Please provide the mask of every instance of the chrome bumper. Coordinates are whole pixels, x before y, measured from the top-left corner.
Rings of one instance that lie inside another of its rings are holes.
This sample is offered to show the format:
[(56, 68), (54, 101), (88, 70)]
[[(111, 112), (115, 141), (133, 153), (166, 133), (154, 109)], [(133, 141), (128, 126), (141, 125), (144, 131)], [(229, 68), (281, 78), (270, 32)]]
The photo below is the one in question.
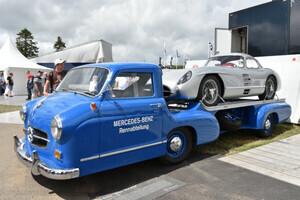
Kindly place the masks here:
[(18, 139), (18, 138), (15, 134), (14, 137), (14, 148), (18, 158), (24, 165), (31, 168), (31, 170), (32, 174), (36, 175), (40, 175), (40, 174), (46, 177), (51, 179), (62, 180), (75, 178), (79, 177), (79, 170), (78, 168), (70, 169), (60, 169), (52, 168), (41, 162), (38, 155), (36, 151), (34, 150), (32, 154), (32, 157), (25, 152), (23, 148), (24, 147), (24, 143)]

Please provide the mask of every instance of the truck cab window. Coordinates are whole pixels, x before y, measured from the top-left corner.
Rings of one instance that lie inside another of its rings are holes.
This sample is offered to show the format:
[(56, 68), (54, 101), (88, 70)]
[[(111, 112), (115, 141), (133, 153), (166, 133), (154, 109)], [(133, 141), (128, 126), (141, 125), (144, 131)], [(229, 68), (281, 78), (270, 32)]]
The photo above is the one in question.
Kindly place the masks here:
[(150, 73), (120, 73), (115, 79), (112, 83), (111, 88), (112, 86), (114, 96), (111, 98), (123, 98), (138, 97), (142, 97), (153, 96), (153, 87), (152, 74)]

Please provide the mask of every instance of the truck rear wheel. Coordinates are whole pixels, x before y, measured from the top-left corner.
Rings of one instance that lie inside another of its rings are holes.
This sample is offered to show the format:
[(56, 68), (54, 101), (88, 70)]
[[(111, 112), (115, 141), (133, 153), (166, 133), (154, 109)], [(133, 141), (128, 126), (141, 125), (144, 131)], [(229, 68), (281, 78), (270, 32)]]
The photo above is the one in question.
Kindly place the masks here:
[(165, 156), (161, 157), (161, 161), (165, 164), (174, 164), (179, 163), (183, 161), (187, 158), (191, 151), (192, 147), (192, 137), (190, 131), (186, 128), (181, 127), (183, 128), (178, 128), (170, 132), (168, 135), (166, 150)]
[(264, 129), (259, 130), (259, 133), (258, 133), (260, 137), (266, 138), (271, 136), (272, 133), (274, 128), (274, 118), (272, 114), (268, 115), (264, 123), (264, 127), (263, 127)]

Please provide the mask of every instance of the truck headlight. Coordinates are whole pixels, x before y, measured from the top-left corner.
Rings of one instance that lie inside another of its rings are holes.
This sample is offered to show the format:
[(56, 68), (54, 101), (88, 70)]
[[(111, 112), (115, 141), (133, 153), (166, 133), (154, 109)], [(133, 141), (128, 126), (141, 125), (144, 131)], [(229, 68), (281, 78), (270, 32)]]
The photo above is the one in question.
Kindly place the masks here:
[(59, 115), (57, 115), (52, 119), (51, 126), (51, 132), (54, 139), (59, 140), (61, 138), (62, 132), (62, 123), (61, 119)]
[(188, 71), (187, 73), (183, 75), (181, 79), (178, 81), (177, 85), (183, 84), (184, 83), (188, 81), (192, 76), (192, 71)]
[(20, 117), (24, 122), (26, 118), (26, 107), (24, 104), (20, 109), (19, 113)]

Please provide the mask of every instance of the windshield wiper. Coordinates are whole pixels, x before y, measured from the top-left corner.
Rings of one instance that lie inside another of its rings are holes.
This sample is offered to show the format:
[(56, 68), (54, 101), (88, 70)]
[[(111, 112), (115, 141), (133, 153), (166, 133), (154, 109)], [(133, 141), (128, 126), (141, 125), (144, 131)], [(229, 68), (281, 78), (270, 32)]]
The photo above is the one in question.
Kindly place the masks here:
[(76, 94), (78, 93), (74, 90), (68, 89), (63, 88), (62, 91), (71, 92)]
[(84, 91), (81, 93), (87, 94), (93, 96), (97, 95), (96, 94), (92, 92), (88, 91)]

